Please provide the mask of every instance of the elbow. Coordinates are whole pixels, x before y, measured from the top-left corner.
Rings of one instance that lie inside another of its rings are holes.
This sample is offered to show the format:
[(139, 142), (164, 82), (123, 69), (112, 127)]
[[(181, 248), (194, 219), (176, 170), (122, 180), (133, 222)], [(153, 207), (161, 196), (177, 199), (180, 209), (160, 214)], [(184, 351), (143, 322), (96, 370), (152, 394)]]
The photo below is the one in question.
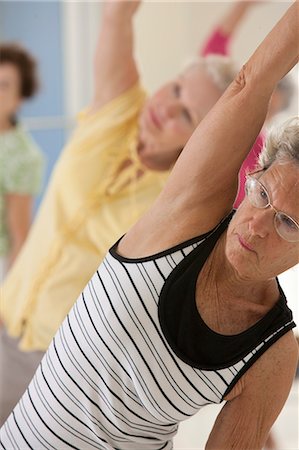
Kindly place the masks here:
[(277, 84), (278, 80), (272, 79), (271, 74), (264, 73), (263, 68), (258, 66), (258, 64), (252, 65), (250, 62), (243, 65), (241, 69), (236, 76), (232, 84), (232, 88), (234, 93), (236, 94), (244, 92), (248, 93), (248, 95), (257, 95), (261, 98), (263, 97), (270, 100), (270, 98)]
[(258, 79), (257, 75), (248, 64), (244, 64), (236, 76), (232, 84), (232, 87), (235, 94), (237, 94), (246, 91), (253, 90), (257, 88)]
[(247, 85), (248, 84), (250, 84), (250, 78), (248, 73), (248, 69), (246, 64), (244, 64), (241, 69), (236, 76), (233, 83), (235, 88), (238, 92), (242, 91)]
[(230, 87), (230, 94), (231, 98), (238, 98), (244, 106), (244, 108), (250, 108), (251, 103), (255, 106), (259, 101), (260, 108), (267, 110), (272, 94), (275, 88), (275, 84), (269, 80), (265, 80), (264, 78), (260, 76), (259, 72), (256, 68), (252, 68), (249, 64), (245, 64), (238, 73), (235, 78)]

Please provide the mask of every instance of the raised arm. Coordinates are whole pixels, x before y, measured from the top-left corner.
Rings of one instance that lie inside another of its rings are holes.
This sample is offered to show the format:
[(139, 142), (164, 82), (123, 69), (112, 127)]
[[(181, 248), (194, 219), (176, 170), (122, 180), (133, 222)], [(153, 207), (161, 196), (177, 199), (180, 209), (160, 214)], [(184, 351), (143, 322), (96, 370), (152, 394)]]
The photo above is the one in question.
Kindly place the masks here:
[(133, 53), (134, 49), (133, 28), (133, 17), (140, 4), (140, 1), (108, 0), (103, 5), (101, 25), (96, 50), (94, 66), (94, 98), (91, 106), (93, 110), (96, 110), (134, 85), (138, 79), (138, 73)]
[(242, 0), (234, 3), (227, 13), (222, 19), (217, 27), (222, 31), (222, 33), (228, 36), (232, 35), (237, 29), (250, 8), (260, 2), (254, 1)]
[(288, 10), (283, 17), (265, 39), (242, 69), (225, 93), (200, 124), (190, 139), (175, 166), (164, 190), (155, 207), (165, 210), (165, 214), (177, 215), (173, 219), (178, 221), (187, 214), (189, 222), (198, 223), (204, 217), (208, 219), (204, 226), (208, 228), (216, 224), (232, 206), (237, 191), (237, 175), (243, 160), (252, 146), (264, 122), (267, 112), (268, 104), (276, 84), (298, 61), (299, 48), (298, 23), (299, 5), (297, 0)]
[(229, 48), (231, 41), (236, 31), (250, 8), (258, 2), (243, 0), (234, 3), (220, 20), (211, 34), (206, 41), (203, 46), (199, 51), (200, 56), (205, 56), (212, 53), (225, 55), (229, 54)]

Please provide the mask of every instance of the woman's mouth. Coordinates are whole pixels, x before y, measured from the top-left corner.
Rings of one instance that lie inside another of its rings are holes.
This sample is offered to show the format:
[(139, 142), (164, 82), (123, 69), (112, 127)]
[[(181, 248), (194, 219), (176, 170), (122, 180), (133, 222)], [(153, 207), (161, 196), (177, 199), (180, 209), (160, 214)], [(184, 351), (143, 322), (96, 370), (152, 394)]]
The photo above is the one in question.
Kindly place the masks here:
[(149, 116), (152, 122), (156, 128), (160, 130), (162, 127), (161, 121), (160, 120), (153, 109), (151, 108), (149, 108)]
[(254, 250), (250, 245), (250, 244), (245, 241), (239, 234), (237, 234), (240, 245), (244, 248), (249, 251), (254, 252)]

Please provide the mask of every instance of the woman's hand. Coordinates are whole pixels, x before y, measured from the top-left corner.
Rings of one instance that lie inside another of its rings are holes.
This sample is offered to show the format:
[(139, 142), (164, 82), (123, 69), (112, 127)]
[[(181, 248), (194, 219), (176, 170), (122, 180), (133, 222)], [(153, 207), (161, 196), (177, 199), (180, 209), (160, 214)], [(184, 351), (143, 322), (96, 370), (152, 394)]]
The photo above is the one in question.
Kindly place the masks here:
[(131, 19), (141, 4), (141, 0), (126, 1), (128, 0), (109, 0), (104, 3), (104, 7), (103, 12), (104, 16), (112, 20), (127, 20)]

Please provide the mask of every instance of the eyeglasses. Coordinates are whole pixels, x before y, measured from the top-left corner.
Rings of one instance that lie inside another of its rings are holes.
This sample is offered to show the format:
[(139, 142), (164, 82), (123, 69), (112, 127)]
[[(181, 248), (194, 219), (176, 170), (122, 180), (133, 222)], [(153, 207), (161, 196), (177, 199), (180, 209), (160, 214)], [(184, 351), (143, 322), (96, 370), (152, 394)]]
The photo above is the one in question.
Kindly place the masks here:
[(277, 232), (283, 239), (289, 242), (295, 242), (299, 241), (299, 224), (292, 218), (286, 214), (278, 210), (271, 204), (269, 195), (266, 189), (262, 184), (257, 178), (253, 176), (256, 173), (260, 172), (260, 171), (247, 175), (245, 186), (245, 191), (248, 199), (251, 205), (257, 208), (261, 209), (265, 209), (269, 207), (275, 211), (274, 221), (274, 225)]

